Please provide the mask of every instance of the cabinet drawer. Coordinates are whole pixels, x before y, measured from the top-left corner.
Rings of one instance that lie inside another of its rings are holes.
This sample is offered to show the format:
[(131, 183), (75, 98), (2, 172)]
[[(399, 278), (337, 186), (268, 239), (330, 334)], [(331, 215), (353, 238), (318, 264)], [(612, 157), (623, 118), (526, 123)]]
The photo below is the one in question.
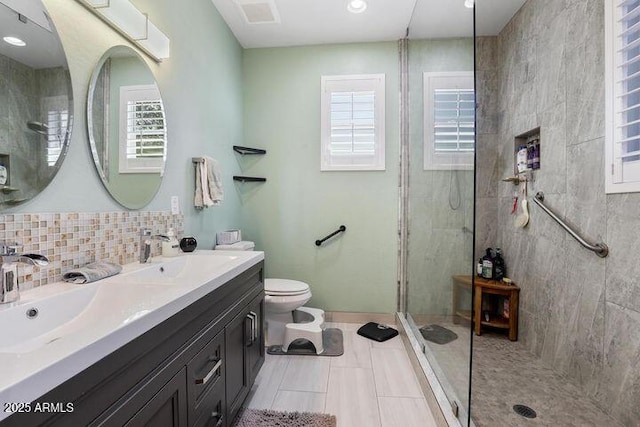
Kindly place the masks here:
[(191, 424), (194, 427), (224, 427), (228, 424), (225, 415), (226, 402), (225, 397), (225, 389), (224, 380), (222, 379), (211, 388), (207, 390), (201, 398), (201, 403), (199, 409), (194, 415), (195, 422)]
[(208, 391), (224, 382), (225, 363), (224, 358), (224, 333), (221, 331), (202, 348), (191, 360), (187, 365), (188, 396), (190, 404), (194, 407), (195, 413), (199, 413), (200, 407), (203, 403), (203, 398)]

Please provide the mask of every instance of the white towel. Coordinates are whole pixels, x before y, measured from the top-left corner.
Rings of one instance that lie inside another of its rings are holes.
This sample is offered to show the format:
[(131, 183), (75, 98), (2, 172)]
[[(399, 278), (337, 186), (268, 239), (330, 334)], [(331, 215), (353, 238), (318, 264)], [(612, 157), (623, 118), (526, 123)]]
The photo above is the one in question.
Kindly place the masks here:
[(196, 175), (194, 205), (198, 208), (221, 205), (224, 195), (222, 185), (221, 171), (217, 161), (210, 157), (203, 157), (203, 162), (197, 164)]

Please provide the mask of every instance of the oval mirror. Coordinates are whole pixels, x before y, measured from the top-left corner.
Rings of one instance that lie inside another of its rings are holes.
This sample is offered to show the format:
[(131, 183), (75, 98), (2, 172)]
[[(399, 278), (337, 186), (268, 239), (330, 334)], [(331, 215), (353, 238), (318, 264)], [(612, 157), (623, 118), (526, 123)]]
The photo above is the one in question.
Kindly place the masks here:
[(160, 186), (164, 170), (167, 149), (167, 134), (163, 102), (153, 74), (139, 54), (128, 46), (116, 46), (109, 49), (97, 64), (91, 79), (88, 95), (87, 118), (90, 145), (95, 165), (104, 185), (113, 198), (122, 205), (130, 209), (138, 209), (147, 205), (154, 197)]
[(40, 0), (11, 1), (11, 7), (0, 1), (0, 209), (19, 204), (33, 198), (49, 184), (58, 171), (66, 154), (71, 135), (73, 108), (71, 81), (67, 62), (60, 39)]

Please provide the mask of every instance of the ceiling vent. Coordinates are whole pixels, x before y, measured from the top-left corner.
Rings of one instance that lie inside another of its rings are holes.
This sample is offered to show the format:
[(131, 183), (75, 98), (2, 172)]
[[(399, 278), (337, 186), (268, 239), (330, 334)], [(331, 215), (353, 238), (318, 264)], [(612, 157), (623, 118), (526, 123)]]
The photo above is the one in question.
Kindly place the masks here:
[(280, 23), (280, 19), (274, 0), (235, 0), (245, 20), (249, 24), (265, 24)]

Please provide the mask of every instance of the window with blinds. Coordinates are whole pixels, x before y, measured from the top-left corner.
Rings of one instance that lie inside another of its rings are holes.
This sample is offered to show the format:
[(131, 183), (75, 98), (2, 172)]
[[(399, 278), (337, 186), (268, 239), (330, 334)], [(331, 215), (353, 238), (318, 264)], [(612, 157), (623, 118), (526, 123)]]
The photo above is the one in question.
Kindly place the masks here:
[(424, 73), (424, 166), (424, 170), (443, 169), (469, 169), (473, 167), (475, 144), (475, 101), (473, 72), (447, 72), (443, 73)]
[(162, 101), (156, 85), (144, 85), (140, 86), (125, 86), (120, 88), (120, 138), (119, 173), (161, 173), (166, 155), (166, 129), (165, 118)]
[(607, 89), (606, 134), (606, 160), (610, 169), (606, 174), (606, 192), (611, 193), (640, 191), (640, 0), (607, 0), (605, 32), (606, 40), (606, 85)]
[(46, 153), (48, 166), (55, 166), (61, 154), (63, 145), (66, 137), (68, 126), (68, 110), (54, 110), (47, 112), (47, 155)]
[(161, 99), (155, 100), (147, 100), (143, 101), (131, 100), (127, 102), (127, 152), (126, 154), (128, 159), (144, 158), (162, 158), (164, 155), (164, 147), (165, 133), (164, 118)]
[(473, 152), (475, 145), (474, 139), (475, 135), (474, 122), (474, 93), (473, 89), (435, 89), (433, 93), (434, 113), (434, 146), (435, 152), (448, 153), (456, 153)]
[(321, 83), (321, 155), (321, 170), (384, 170), (384, 75), (361, 75), (359, 76), (323, 76)]

